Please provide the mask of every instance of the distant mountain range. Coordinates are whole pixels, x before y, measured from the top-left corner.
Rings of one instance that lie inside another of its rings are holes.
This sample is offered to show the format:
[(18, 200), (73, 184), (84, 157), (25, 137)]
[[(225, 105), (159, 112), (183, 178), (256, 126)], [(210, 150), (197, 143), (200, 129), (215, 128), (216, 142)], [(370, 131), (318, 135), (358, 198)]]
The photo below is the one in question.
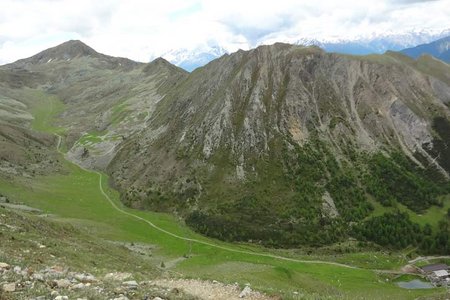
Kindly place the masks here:
[(446, 37), (430, 43), (420, 45), (412, 48), (408, 48), (401, 51), (404, 54), (416, 59), (425, 54), (431, 55), (438, 59), (439, 59), (448, 63), (450, 62), (450, 36)]
[(186, 70), (190, 72), (199, 67), (205, 65), (209, 62), (227, 53), (228, 53), (225, 49), (219, 46), (202, 46), (192, 50), (186, 49), (182, 49), (172, 50), (165, 53), (160, 56), (173, 64)]
[[(314, 39), (304, 38), (286, 41), (293, 44), (309, 46), (313, 45), (318, 46), (328, 52), (333, 52), (345, 54), (361, 55), (365, 55), (373, 53), (381, 54), (387, 51), (400, 51), (404, 49), (418, 46), (423, 44), (432, 43), (437, 40), (447, 38), (447, 44), (446, 48), (448, 52), (448, 36), (450, 36), (450, 29), (437, 32), (423, 31), (414, 31), (398, 34), (390, 33), (379, 35), (374, 35), (351, 39)], [(195, 69), (229, 52), (224, 47), (217, 45), (215, 46), (204, 46), (193, 49), (180, 49), (168, 51), (161, 56), (170, 62), (190, 72)], [(433, 54), (440, 50), (436, 50), (431, 55), (437, 56)]]

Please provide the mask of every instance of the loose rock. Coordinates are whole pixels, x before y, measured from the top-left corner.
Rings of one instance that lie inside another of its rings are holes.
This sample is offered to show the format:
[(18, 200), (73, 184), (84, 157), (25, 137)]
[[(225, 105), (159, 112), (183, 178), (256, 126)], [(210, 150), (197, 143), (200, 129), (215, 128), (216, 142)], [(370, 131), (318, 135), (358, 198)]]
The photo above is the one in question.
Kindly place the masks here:
[(107, 280), (111, 280), (122, 281), (128, 279), (132, 277), (132, 274), (130, 273), (114, 272), (116, 273), (109, 273), (105, 275), (104, 279)]
[(250, 295), (252, 291), (252, 289), (247, 285), (241, 292), (239, 295), (240, 298), (244, 298)]
[(50, 295), (53, 297), (55, 297), (59, 296), (59, 292), (57, 291), (52, 291)]
[(121, 296), (117, 298), (112, 299), (115, 300), (130, 300), (125, 296)]
[(86, 287), (85, 284), (82, 283), (78, 283), (71, 287), (71, 289), (84, 289)]
[(10, 265), (6, 263), (0, 262), (0, 270), (6, 270), (10, 269)]
[(8, 292), (14, 292), (16, 289), (16, 284), (14, 283), (7, 283), (9, 284), (4, 284), (3, 287), (3, 291)]
[(61, 280), (55, 280), (53, 281), (56, 285), (58, 288), (66, 288), (70, 286), (71, 284), (71, 282), (67, 279), (59, 279)]
[(43, 274), (39, 273), (35, 273), (31, 275), (32, 279), (43, 282), (44, 281), (44, 277)]
[(121, 283), (126, 287), (132, 289), (137, 289), (138, 287), (138, 283), (135, 281), (128, 281)]
[(74, 278), (78, 281), (84, 283), (92, 283), (96, 281), (96, 279), (93, 275), (89, 274), (85, 274), (79, 273), (80, 274), (75, 274)]

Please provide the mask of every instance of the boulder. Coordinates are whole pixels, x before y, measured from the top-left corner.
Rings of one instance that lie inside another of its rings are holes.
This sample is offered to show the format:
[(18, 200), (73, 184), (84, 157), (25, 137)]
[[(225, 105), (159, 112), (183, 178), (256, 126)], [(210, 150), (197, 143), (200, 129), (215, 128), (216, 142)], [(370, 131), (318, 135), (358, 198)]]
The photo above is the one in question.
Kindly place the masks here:
[(83, 283), (79, 283), (74, 285), (70, 288), (73, 289), (83, 289), (87, 286)]
[(137, 289), (139, 284), (135, 281), (134, 280), (132, 281), (127, 281), (122, 283), (122, 285), (128, 288), (133, 289)]
[(68, 288), (71, 284), (71, 282), (67, 279), (58, 279), (60, 280), (55, 280), (53, 281), (56, 286), (56, 287), (61, 288)]
[(43, 274), (39, 273), (35, 273), (33, 274), (32, 274), (31, 278), (37, 281), (39, 281), (43, 282), (45, 279)]
[(44, 273), (47, 278), (60, 278), (65, 276), (66, 272), (66, 271), (63, 267), (59, 266), (53, 266), (51, 267), (46, 269), (41, 272)]
[(115, 273), (110, 273), (106, 274), (104, 278), (105, 280), (109, 280), (122, 281), (128, 279), (132, 277), (132, 275), (131, 273), (113, 272)]
[(77, 281), (84, 283), (92, 283), (96, 281), (96, 279), (93, 275), (89, 274), (77, 273), (79, 274), (75, 274), (74, 277)]
[(10, 265), (6, 263), (2, 262), (0, 262), (0, 270), (6, 270), (10, 269)]
[(68, 296), (60, 296), (62, 295), (55, 297), (54, 300), (68, 300), (69, 299)]
[(250, 295), (252, 291), (252, 289), (247, 285), (241, 292), (239, 295), (239, 298), (244, 298)]
[(16, 289), (16, 284), (14, 283), (6, 283), (8, 284), (4, 284), (3, 287), (3, 291), (8, 292), (14, 292)]

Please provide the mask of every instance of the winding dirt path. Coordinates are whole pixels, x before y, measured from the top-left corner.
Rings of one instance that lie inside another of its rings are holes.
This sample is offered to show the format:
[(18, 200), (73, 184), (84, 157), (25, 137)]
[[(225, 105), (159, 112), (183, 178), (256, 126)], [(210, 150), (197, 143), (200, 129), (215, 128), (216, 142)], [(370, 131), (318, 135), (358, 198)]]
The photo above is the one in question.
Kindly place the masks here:
[(441, 259), (450, 259), (450, 256), (446, 255), (448, 256), (423, 256), (425, 257), (420, 256), (414, 259), (409, 261), (410, 264), (413, 264), (417, 262), (430, 260)]

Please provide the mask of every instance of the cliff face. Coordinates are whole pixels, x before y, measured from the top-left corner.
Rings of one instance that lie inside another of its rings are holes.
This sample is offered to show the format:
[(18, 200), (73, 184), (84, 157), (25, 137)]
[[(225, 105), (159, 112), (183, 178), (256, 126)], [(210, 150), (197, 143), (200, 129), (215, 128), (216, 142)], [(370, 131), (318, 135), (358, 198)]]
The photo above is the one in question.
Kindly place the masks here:
[[(153, 169), (139, 163), (139, 174), (150, 173), (158, 178), (180, 174), (186, 165), (197, 164), (215, 166), (214, 157), (219, 155), (227, 157), (229, 163), (236, 166), (235, 177), (257, 176), (252, 159), (270, 157), (277, 150), (273, 142), (277, 140), (286, 147), (301, 146), (308, 142), (312, 135), (325, 142), (337, 159), (347, 159), (346, 149), (350, 147), (357, 152), (369, 152), (400, 150), (418, 165), (423, 165), (415, 156), (422, 155), (447, 177), (448, 173), (423, 147), (431, 147), (435, 134), (432, 128), (433, 118), (438, 115), (448, 117), (448, 86), (389, 56), (354, 57), (323, 53), (320, 49), (277, 44), (273, 46), (264, 46), (248, 52), (239, 52), (230, 56), (225, 56), (194, 72), (175, 89), (168, 92), (160, 103), (152, 117), (149, 128), (141, 132), (124, 147), (124, 155), (130, 151), (143, 159), (156, 162), (165, 157), (174, 170)], [(124, 177), (139, 182), (142, 178), (125, 172)], [(110, 170), (117, 172), (115, 166), (120, 166), (125, 159), (118, 158)], [(131, 166), (127, 170), (136, 172)], [(129, 160), (136, 160), (134, 156)]]

